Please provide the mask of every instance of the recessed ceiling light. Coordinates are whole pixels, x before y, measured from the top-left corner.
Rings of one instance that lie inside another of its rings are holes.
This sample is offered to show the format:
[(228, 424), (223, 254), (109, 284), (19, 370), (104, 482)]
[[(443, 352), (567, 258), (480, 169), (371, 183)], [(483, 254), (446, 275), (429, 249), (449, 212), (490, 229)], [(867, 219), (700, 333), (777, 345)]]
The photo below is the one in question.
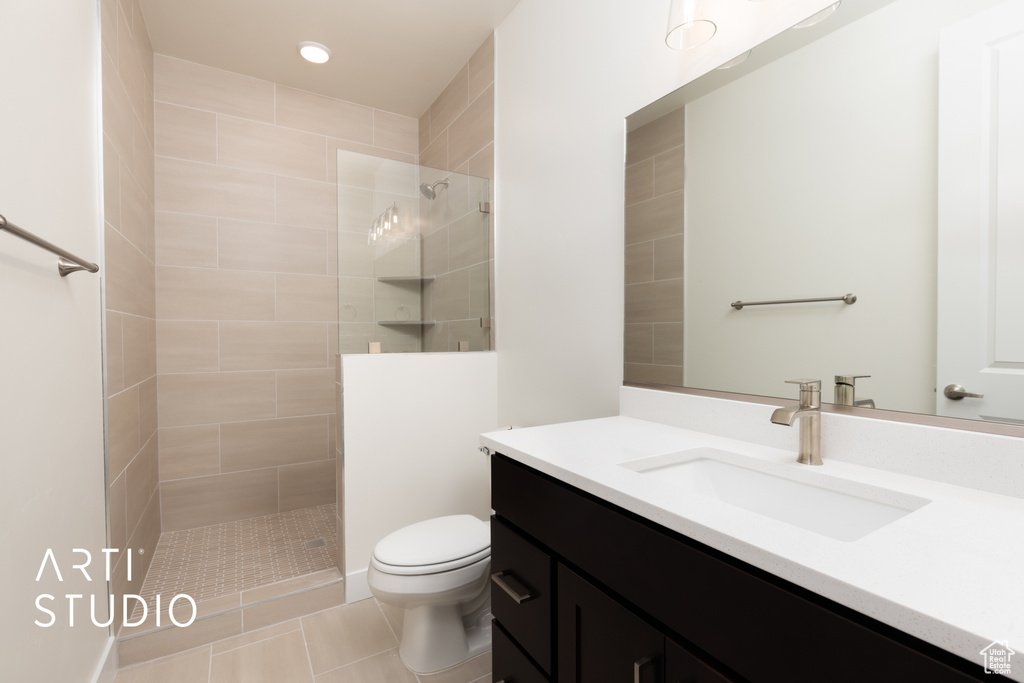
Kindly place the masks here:
[(802, 21), (796, 24), (791, 28), (797, 28), (797, 29), (810, 27), (824, 20), (833, 14), (837, 10), (841, 3), (841, 0), (814, 14)]
[(304, 59), (313, 63), (320, 64), (327, 62), (331, 56), (331, 52), (325, 45), (310, 41), (299, 42), (298, 48), (301, 55)]

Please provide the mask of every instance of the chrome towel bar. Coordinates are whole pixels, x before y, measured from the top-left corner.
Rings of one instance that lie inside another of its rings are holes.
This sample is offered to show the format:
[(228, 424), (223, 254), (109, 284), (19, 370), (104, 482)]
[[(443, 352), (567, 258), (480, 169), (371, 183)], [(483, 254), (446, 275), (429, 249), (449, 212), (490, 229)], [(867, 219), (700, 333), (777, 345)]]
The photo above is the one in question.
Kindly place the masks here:
[(730, 305), (737, 310), (741, 310), (745, 306), (750, 306), (776, 304), (783, 304), (815, 302), (842, 301), (848, 305), (851, 305), (857, 301), (857, 297), (853, 293), (849, 293), (843, 296), (820, 298), (809, 298), (786, 300), (779, 300), (752, 302), (736, 301)]
[(93, 273), (99, 272), (99, 265), (87, 261), (9, 222), (4, 216), (0, 214), (0, 231), (5, 230), (20, 238), (59, 256), (57, 264), (60, 275), (64, 277), (71, 273), (83, 270)]

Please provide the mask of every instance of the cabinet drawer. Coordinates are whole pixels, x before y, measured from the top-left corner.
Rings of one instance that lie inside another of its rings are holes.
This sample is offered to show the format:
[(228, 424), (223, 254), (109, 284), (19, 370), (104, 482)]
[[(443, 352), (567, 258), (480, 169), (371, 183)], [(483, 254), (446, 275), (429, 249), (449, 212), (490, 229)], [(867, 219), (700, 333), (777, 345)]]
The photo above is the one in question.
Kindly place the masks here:
[(552, 669), (552, 632), (553, 610), (552, 606), (553, 562), (545, 552), (498, 519), (492, 517), (491, 534), (491, 563), (492, 579), (491, 592), (492, 614), (505, 630), (538, 664), (548, 675)]
[(495, 621), (492, 630), (492, 680), (496, 683), (547, 683), (547, 678), (529, 659)]

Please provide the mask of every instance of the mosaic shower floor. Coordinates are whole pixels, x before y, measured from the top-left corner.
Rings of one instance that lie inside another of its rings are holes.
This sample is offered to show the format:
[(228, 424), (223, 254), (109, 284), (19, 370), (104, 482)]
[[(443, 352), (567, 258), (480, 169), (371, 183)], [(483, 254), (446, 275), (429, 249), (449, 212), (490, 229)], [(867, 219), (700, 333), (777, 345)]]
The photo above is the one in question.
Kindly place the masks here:
[(162, 533), (140, 595), (154, 608), (155, 596), (184, 593), (199, 601), (225, 596), (327, 569), (336, 566), (337, 539), (335, 523), (336, 504), (321, 506), (193, 529)]

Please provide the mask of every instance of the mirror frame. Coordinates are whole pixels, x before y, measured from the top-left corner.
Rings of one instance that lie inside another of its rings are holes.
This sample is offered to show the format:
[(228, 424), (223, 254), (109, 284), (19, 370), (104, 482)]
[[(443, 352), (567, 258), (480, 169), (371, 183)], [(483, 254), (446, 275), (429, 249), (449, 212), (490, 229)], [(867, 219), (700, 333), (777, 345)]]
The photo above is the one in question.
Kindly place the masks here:
[[(713, 68), (627, 117), (624, 135), (685, 105), (690, 101), (710, 92), (855, 21), (897, 0), (844, 0), (843, 6), (853, 11), (839, 12), (820, 24), (800, 31), (785, 30), (753, 47), (749, 58), (734, 69), (717, 71)], [(892, 410), (847, 406), (823, 402), (820, 410), (824, 412), (887, 421), (1020, 438), (1024, 438), (1024, 425), (1002, 423)], [(778, 406), (790, 402), (783, 398), (680, 386), (623, 381), (622, 386), (766, 405)]]

